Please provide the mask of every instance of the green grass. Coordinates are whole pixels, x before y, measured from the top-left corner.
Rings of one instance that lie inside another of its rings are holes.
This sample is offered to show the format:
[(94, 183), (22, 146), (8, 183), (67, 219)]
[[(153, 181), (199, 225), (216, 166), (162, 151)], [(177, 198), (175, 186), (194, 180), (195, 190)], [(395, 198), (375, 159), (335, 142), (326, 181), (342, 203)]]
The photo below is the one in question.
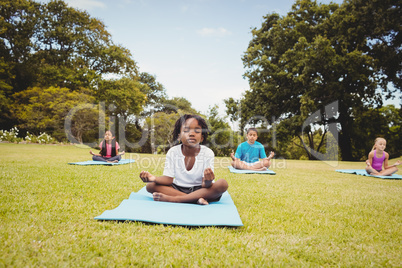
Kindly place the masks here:
[(227, 168), (228, 158), (216, 158), (215, 176), (229, 181), (229, 191), (236, 205), (244, 226), (240, 228), (224, 228), (220, 227), (194, 228), (158, 225), (134, 222), (97, 221), (93, 219), (104, 211), (115, 208), (134, 191), (141, 189), (144, 185), (138, 177), (139, 172), (144, 169), (160, 175), (163, 169), (163, 156), (131, 154), (125, 156), (138, 160), (134, 164), (115, 166), (74, 166), (66, 163), (90, 160), (89, 150), (71, 146), (0, 143), (0, 150), (0, 199), (0, 267), (65, 266), (72, 267), (121, 267), (132, 266), (149, 267), (256, 267), (279, 266), (355, 266), (359, 267), (376, 266), (402, 267), (402, 180), (388, 180), (338, 173), (335, 169), (364, 168), (364, 163), (339, 162), (337, 166), (331, 166), (319, 161), (276, 160), (273, 169), (278, 175), (249, 175), (229, 173)]

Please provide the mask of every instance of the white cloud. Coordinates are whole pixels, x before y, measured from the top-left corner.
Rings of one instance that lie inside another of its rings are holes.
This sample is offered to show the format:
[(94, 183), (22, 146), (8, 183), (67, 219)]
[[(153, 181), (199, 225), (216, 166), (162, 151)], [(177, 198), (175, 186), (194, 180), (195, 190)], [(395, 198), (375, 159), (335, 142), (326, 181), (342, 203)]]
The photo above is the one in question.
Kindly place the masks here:
[(209, 37), (209, 36), (214, 37), (222, 37), (226, 36), (231, 35), (231, 32), (226, 29), (222, 27), (216, 28), (206, 28), (206, 27), (197, 31), (198, 34), (202, 36)]
[(66, 0), (65, 2), (70, 6), (81, 9), (85, 10), (89, 10), (93, 8), (106, 8), (106, 6), (103, 2), (95, 0)]

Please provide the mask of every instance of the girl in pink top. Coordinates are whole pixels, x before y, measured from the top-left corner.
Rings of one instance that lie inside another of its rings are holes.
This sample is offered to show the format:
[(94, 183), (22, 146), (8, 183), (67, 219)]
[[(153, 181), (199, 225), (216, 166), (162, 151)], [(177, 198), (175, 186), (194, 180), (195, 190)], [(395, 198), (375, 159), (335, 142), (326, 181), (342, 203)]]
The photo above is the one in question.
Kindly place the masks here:
[(105, 132), (104, 140), (100, 143), (99, 148), (100, 146), (101, 150), (99, 154), (97, 154), (93, 153), (90, 149), (90, 154), (93, 155), (93, 160), (95, 161), (99, 161), (117, 163), (121, 158), (121, 154), (122, 156), (125, 152), (124, 151), (120, 153), (118, 151), (120, 147), (115, 138), (110, 130), (109, 130)]
[[(373, 175), (389, 176), (398, 171), (396, 166), (400, 164), (399, 160), (393, 165), (388, 165), (389, 154), (384, 151), (386, 147), (386, 140), (383, 138), (377, 138), (371, 152), (369, 153), (368, 158), (366, 162), (366, 170), (368, 174)], [(384, 169), (382, 168), (384, 165)]]

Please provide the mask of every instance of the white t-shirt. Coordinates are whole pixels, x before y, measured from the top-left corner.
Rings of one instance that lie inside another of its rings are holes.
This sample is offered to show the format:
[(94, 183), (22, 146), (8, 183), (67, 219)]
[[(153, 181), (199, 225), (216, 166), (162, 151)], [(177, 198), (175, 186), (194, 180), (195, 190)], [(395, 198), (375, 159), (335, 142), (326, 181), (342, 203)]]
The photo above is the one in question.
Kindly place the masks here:
[(205, 169), (209, 167), (213, 170), (214, 168), (214, 154), (212, 150), (205, 146), (200, 145), (200, 150), (199, 154), (195, 157), (195, 161), (194, 165), (191, 170), (188, 171), (185, 166), (185, 157), (183, 154), (181, 149), (182, 145), (178, 145), (169, 149), (166, 156), (166, 160), (163, 175), (168, 176), (174, 178), (173, 183), (179, 186), (186, 187), (191, 187), (203, 184), (202, 183), (202, 179)]

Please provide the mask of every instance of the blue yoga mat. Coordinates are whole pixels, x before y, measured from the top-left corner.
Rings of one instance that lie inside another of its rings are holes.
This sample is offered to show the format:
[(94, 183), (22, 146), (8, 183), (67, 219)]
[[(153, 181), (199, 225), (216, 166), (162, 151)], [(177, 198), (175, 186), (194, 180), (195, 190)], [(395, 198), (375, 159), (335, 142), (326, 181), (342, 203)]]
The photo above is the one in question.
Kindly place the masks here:
[(277, 174), (273, 171), (268, 169), (263, 171), (247, 170), (242, 170), (233, 168), (235, 167), (229, 166), (228, 167), (231, 173), (246, 174), (268, 174), (273, 175)]
[(139, 221), (152, 223), (187, 226), (229, 226), (234, 227), (243, 226), (242, 222), (239, 215), (236, 207), (229, 193), (225, 192), (222, 196), (220, 202), (212, 202), (208, 205), (189, 204), (181, 203), (164, 202), (154, 201), (151, 194), (146, 191), (144, 186), (138, 193), (133, 192), (128, 199), (123, 200), (119, 206), (112, 210), (107, 210), (99, 216), (95, 217), (96, 220), (120, 220)]
[(334, 171), (338, 172), (352, 174), (366, 176), (379, 178), (386, 179), (393, 179), (397, 180), (402, 179), (402, 175), (394, 174), (390, 176), (385, 176), (371, 175), (366, 172), (366, 170), (362, 169), (340, 169)]
[(117, 163), (111, 163), (100, 161), (91, 161), (75, 162), (69, 163), (67, 164), (74, 165), (120, 165), (127, 164), (135, 162), (135, 160), (133, 159), (122, 159)]

